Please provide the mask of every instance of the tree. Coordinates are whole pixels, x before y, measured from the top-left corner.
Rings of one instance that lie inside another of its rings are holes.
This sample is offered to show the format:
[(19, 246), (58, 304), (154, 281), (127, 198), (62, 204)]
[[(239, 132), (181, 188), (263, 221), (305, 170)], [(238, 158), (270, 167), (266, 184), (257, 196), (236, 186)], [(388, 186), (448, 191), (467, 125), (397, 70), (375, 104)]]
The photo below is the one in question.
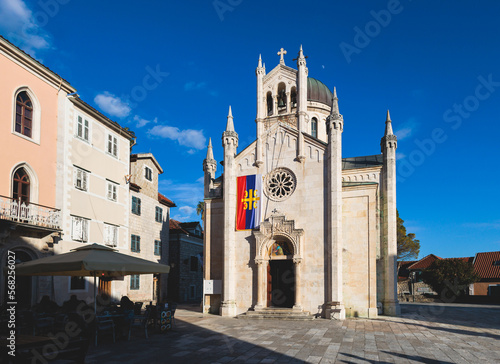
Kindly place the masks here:
[(446, 302), (450, 302), (464, 293), (465, 288), (470, 284), (479, 281), (480, 278), (475, 271), (473, 265), (463, 259), (457, 258), (451, 259), (439, 259), (435, 261), (426, 269), (422, 273), (422, 280), (432, 288), (435, 292), (439, 294), (442, 300)]
[(405, 222), (399, 217), (399, 213), (397, 210), (397, 260), (408, 260), (412, 258), (417, 259), (419, 254), (420, 246), (420, 241), (415, 239), (415, 234), (411, 233), (407, 234), (406, 229), (403, 224)]
[(204, 216), (205, 208), (204, 201), (199, 201), (197, 205), (196, 210), (197, 215), (201, 215), (201, 216), (204, 221)]

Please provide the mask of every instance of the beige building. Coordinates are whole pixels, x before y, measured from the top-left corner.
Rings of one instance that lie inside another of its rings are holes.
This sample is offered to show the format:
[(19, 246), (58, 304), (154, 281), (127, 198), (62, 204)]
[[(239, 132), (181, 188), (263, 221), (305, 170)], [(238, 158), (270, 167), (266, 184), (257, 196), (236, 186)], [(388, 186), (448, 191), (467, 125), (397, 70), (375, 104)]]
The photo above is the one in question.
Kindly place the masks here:
[[(158, 192), (158, 185), (159, 175), (163, 173), (163, 170), (155, 158), (150, 152), (130, 155), (129, 197), (130, 209), (128, 247), (128, 254), (155, 262), (167, 264), (169, 260), (169, 226), (170, 208), (176, 206), (173, 202)], [(131, 300), (147, 302), (152, 301), (165, 301), (167, 296), (167, 274), (155, 275), (134, 275), (125, 277), (126, 288), (125, 292)]]
[[(56, 205), (62, 210), (62, 239), (54, 247), (54, 254), (66, 253), (84, 243), (95, 243), (107, 245), (115, 248), (120, 252), (125, 253), (129, 252), (129, 196), (127, 180), (129, 172), (130, 150), (135, 141), (135, 134), (109, 119), (79, 98), (78, 94), (60, 95), (58, 102), (57, 153)], [(93, 279), (89, 277), (55, 277), (55, 299), (60, 304), (74, 294), (83, 299), (93, 295)], [(126, 291), (124, 281), (112, 281), (101, 279), (98, 283), (100, 292), (104, 292), (119, 300), (122, 294)]]
[[(6, 266), (7, 258), (15, 255), (16, 263), (37, 259), (54, 253), (54, 246), (60, 238), (61, 226), (61, 213), (56, 201), (57, 141), (58, 99), (76, 91), (67, 81), (0, 36), (0, 142), (3, 152), (0, 161), (0, 256), (2, 268)], [(16, 277), (16, 300), (20, 306), (29, 306), (39, 301), (42, 296), (52, 293), (52, 277)], [(0, 302), (4, 303), (7, 299), (7, 292), (5, 272), (0, 269)]]
[[(224, 150), (222, 177), (214, 179), (217, 166), (210, 143), (204, 164), (205, 180), (205, 266), (204, 276), (206, 287), (212, 287), (206, 292), (204, 309), (226, 316), (233, 316), (249, 311), (272, 312), (274, 308), (289, 309), (291, 313), (307, 313), (342, 319), (346, 316), (376, 317), (380, 308), (384, 314), (395, 315), (400, 311), (396, 295), (396, 203), (395, 158), (397, 144), (388, 111), (384, 130), (381, 122), (381, 154), (351, 158), (342, 158), (343, 117), (340, 113), (337, 95), (321, 82), (308, 76), (305, 58), (301, 47), (297, 59), (297, 69), (286, 66), (283, 49), (278, 53), (281, 57), (279, 64), (267, 74), (260, 58), (256, 72), (257, 88), (256, 140), (238, 153), (238, 136), (230, 109), (222, 139)], [(254, 190), (242, 186), (245, 180), (248, 186), (255, 181)], [(357, 121), (347, 121), (345, 127), (352, 127)], [(373, 147), (376, 152), (378, 140), (374, 140)], [(221, 283), (221, 292), (213, 289)]]

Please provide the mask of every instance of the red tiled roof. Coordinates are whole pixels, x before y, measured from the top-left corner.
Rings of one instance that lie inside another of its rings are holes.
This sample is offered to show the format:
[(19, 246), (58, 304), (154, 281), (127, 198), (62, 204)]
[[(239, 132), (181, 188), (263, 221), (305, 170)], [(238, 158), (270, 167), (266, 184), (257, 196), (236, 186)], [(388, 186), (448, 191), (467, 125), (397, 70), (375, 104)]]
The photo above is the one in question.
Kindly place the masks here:
[(430, 254), (408, 267), (407, 269), (412, 270), (422, 270), (428, 268), (434, 261), (443, 259), (439, 257), (434, 255), (435, 254)]
[(500, 250), (495, 252), (477, 253), (474, 262), (474, 268), (478, 275), (483, 279), (500, 279), (500, 263), (494, 265), (496, 261), (500, 262)]
[(182, 228), (181, 226), (181, 222), (178, 221), (173, 219), (170, 219), (169, 222), (169, 229), (172, 230), (178, 230), (178, 231), (183, 233), (189, 235), (189, 232)]
[(158, 193), (158, 201), (163, 204), (169, 207), (177, 207), (175, 203), (160, 193)]

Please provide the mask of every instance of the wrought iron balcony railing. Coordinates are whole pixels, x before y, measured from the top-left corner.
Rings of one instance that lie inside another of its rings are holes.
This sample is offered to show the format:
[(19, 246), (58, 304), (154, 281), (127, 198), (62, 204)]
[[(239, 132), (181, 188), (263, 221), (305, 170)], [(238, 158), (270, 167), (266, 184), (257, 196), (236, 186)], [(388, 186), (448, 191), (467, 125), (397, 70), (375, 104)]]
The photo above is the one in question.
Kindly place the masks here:
[(5, 196), (0, 195), (0, 220), (7, 220), (20, 223), (24, 223), (40, 227), (55, 229), (60, 229), (61, 214), (59, 209), (49, 207), (33, 203), (29, 203), (27, 204), (19, 199), (18, 200)]

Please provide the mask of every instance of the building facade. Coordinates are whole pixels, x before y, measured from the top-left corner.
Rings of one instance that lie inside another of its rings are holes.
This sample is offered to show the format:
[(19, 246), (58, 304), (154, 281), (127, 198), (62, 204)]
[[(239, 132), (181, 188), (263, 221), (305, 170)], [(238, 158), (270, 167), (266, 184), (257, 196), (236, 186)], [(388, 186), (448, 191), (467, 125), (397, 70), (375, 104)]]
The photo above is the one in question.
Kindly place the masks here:
[(181, 222), (170, 219), (169, 256), (169, 260), (171, 269), (169, 275), (168, 286), (169, 300), (176, 302), (184, 302), (201, 303), (203, 292), (203, 230), (199, 222)]
[[(8, 254), (15, 254), (16, 262), (22, 262), (40, 258), (52, 254), (61, 238), (62, 220), (60, 208), (57, 203), (56, 183), (58, 164), (57, 148), (58, 126), (58, 100), (76, 91), (67, 81), (29, 56), (0, 36), (0, 143), (4, 152), (0, 161), (0, 258), (5, 268)], [(53, 293), (52, 277), (16, 277), (16, 300), (20, 306), (29, 306), (39, 301), (43, 295), (49, 295)], [(0, 297), (2, 304), (6, 299), (5, 273), (2, 269), (0, 273), (1, 290)]]
[[(173, 202), (158, 192), (159, 175), (163, 173), (163, 169), (151, 153), (131, 154), (130, 161), (130, 174), (129, 191), (130, 213), (129, 225), (130, 229), (128, 241), (128, 254), (156, 262), (167, 264), (169, 260), (169, 251), (168, 247), (169, 237), (169, 226), (170, 208), (176, 206)], [(167, 274), (155, 275), (134, 275), (125, 277), (126, 291), (129, 298), (134, 301), (165, 301), (167, 296)]]
[[(204, 280), (222, 282), (222, 292), (205, 295), (204, 308), (225, 316), (233, 316), (251, 310), (265, 310), (276, 307), (341, 319), (347, 316), (376, 317), (380, 308), (387, 315), (398, 315), (396, 268), (396, 200), (395, 157), (397, 141), (392, 129), (392, 122), (387, 111), (384, 133), (381, 125), (381, 154), (351, 158), (342, 158), (342, 135), (344, 120), (339, 111), (337, 95), (321, 82), (308, 76), (305, 57), (301, 48), (297, 57), (297, 70), (285, 65), (283, 50), (278, 53), (281, 57), (279, 64), (267, 74), (260, 58), (256, 69), (257, 94), (256, 140), (241, 151), (237, 151), (239, 139), (230, 109), (222, 142), (224, 149), (222, 178), (214, 179), (217, 166), (210, 143), (203, 167), (205, 174), (205, 221)], [(251, 227), (239, 227), (241, 210)], [(247, 188), (239, 184), (241, 178), (246, 178)], [(344, 125), (351, 128), (353, 121)], [(258, 209), (262, 216), (254, 215)]]

